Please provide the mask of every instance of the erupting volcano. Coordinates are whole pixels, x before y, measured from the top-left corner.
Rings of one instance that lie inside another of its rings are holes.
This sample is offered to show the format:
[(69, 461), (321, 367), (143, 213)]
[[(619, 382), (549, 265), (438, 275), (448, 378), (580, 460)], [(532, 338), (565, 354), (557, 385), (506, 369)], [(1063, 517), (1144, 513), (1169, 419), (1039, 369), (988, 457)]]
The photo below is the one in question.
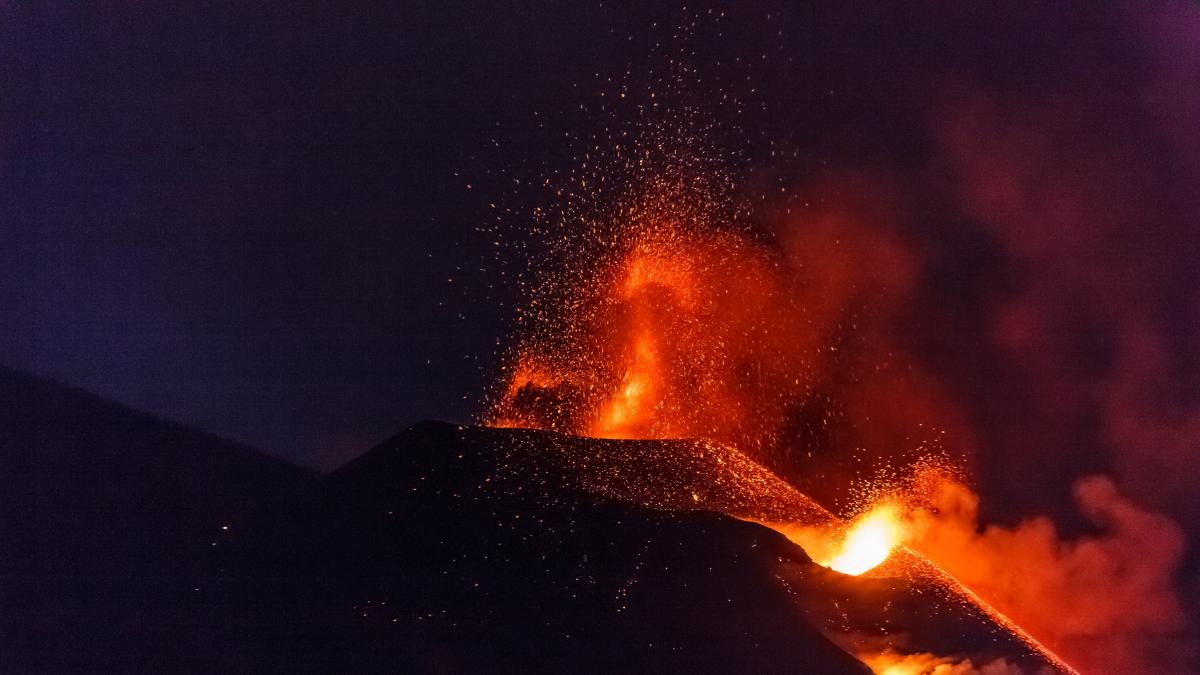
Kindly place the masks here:
[(458, 675), (786, 675), (1183, 675), (1200, 672), (1200, 527), (1195, 477), (1200, 471), (1200, 6), (1189, 0), (1118, 3), (851, 2), (645, 3), (349, 3), (317, 3), (4, 3), (0, 115), (0, 311), (0, 673), (148, 672), (451, 673)]
[[(833, 493), (858, 494), (858, 515), (842, 520), (774, 475), (769, 468), (787, 448), (782, 432), (802, 414), (828, 415), (836, 400), (818, 397), (833, 355), (855, 329), (853, 313), (858, 298), (902, 291), (912, 275), (903, 247), (883, 236), (862, 236), (870, 229), (851, 212), (813, 214), (801, 238), (785, 241), (743, 224), (728, 169), (696, 135), (670, 126), (654, 126), (645, 143), (636, 138), (614, 148), (617, 181), (571, 177), (576, 188), (606, 183), (606, 201), (595, 191), (573, 199), (591, 210), (565, 209), (563, 227), (590, 227), (587, 237), (564, 237), (555, 249), (563, 265), (544, 270), (522, 317), (522, 331), (484, 423), (491, 427), (552, 430), (583, 438), (644, 440), (693, 439), (698, 444), (630, 446), (623, 461), (649, 468), (627, 472), (603, 460), (602, 446), (592, 445), (596, 460), (571, 462), (587, 489), (656, 509), (712, 511), (765, 525), (786, 535), (820, 566), (863, 581), (830, 581), (856, 609), (839, 611), (812, 599), (829, 595), (828, 589), (779, 576), (785, 589), (806, 588), (797, 602), (834, 641), (887, 672), (896, 672), (906, 653), (923, 654), (935, 650), (963, 661), (982, 656), (1075, 673), (1065, 662), (978, 595), (907, 544), (918, 545), (936, 521), (920, 518), (922, 498), (945, 484), (960, 485), (951, 472), (930, 469), (939, 455), (918, 455), (905, 489), (864, 481), (825, 486)], [(913, 592), (936, 594), (1010, 636), (1016, 651), (945, 653), (956, 641), (911, 637), (922, 631), (887, 608)], [(605, 478), (587, 478), (598, 463)], [(864, 593), (874, 601), (848, 600)], [(588, 175), (599, 171), (594, 156)]]
[[(488, 419), (489, 426), (539, 428), (604, 439), (708, 439), (704, 445), (631, 446), (624, 462), (653, 468), (631, 471), (620, 479), (587, 479), (588, 465), (571, 463), (584, 473), (584, 484), (607, 495), (666, 510), (709, 510), (766, 525), (788, 536), (819, 564), (846, 575), (898, 580), (914, 588), (923, 588), (971, 608), (1009, 633), (1028, 651), (1002, 655), (1019, 659), (1035, 655), (1057, 671), (1075, 672), (1064, 662), (965, 587), (904, 544), (916, 538), (910, 504), (891, 493), (864, 508), (860, 516), (843, 522), (733, 447), (745, 443), (763, 456), (792, 396), (801, 395), (800, 377), (786, 378), (789, 371), (807, 377), (780, 342), (808, 325), (801, 308), (786, 300), (784, 286), (766, 250), (730, 232), (698, 232), (658, 227), (634, 232), (623, 256), (588, 269), (592, 305), (570, 305), (578, 313), (565, 323), (571, 332), (560, 336), (537, 335), (517, 353), (512, 374)], [(879, 660), (908, 644), (874, 638), (865, 649), (861, 636), (886, 613), (879, 598), (878, 614), (859, 607), (860, 616), (828, 634), (852, 651)], [(794, 311), (795, 323), (769, 324), (780, 306)], [(637, 452), (661, 454), (666, 446), (696, 458), (639, 456)], [(680, 461), (709, 468), (685, 476), (676, 464)], [(832, 620), (828, 607), (814, 611), (819, 623)], [(935, 471), (927, 471), (921, 482), (932, 490)], [(617, 468), (599, 456), (593, 462), (609, 471)], [(777, 354), (781, 361), (760, 362)]]

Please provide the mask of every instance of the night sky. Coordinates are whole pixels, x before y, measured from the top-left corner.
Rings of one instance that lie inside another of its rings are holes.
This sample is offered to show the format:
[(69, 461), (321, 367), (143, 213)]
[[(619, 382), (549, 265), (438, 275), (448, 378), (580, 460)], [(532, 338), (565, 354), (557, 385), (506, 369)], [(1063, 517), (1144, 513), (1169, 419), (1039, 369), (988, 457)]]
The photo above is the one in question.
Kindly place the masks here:
[(309, 464), (336, 464), (410, 422), (431, 417), (467, 422), (476, 411), (516, 295), (493, 271), (504, 256), (477, 228), (493, 219), (489, 207), (508, 187), (497, 174), (527, 163), (570, 166), (559, 131), (545, 129), (546, 114), (575, 111), (595, 91), (579, 88), (606, 70), (618, 75), (682, 14), (667, 7), (657, 17), (620, 7), (537, 5), (506, 7), (442, 2), (270, 6), (230, 2), (190, 8), (138, 2), (92, 8), (70, 5), (3, 8), (2, 81), (0, 308), (4, 318), (0, 364), (42, 374)]
[[(1111, 471), (1129, 490), (1182, 518), (1190, 497), (1154, 481), (1200, 467), (1200, 320), (1194, 263), (1200, 250), (1200, 11), (1183, 1), (1065, 8), (1057, 2), (1007, 9), (990, 4), (853, 2), (829, 7), (786, 2), (647, 8), (640, 3), (260, 3), (220, 2), (187, 8), (169, 3), (4, 5), (0, 16), (0, 365), (42, 374), (304, 463), (331, 467), (419, 418), (469, 421), (494, 374), (520, 295), (511, 278), (523, 267), (521, 215), (538, 197), (515, 188), (577, 161), (572, 133), (621, 122), (621, 112), (597, 113), (620, 82), (637, 91), (662, 52), (687, 52), (710, 89), (691, 92), (721, 117), (726, 94), (744, 102), (732, 126), (747, 169), (746, 196), (753, 199), (784, 185), (790, 200), (846, 199), (847, 185), (881, 185), (899, 214), (896, 231), (921, 258), (919, 289), (896, 323), (897, 337), (961, 405), (982, 465), (1011, 499), (1047, 502), (1083, 471)], [(676, 37), (684, 17), (702, 17), (690, 38)], [(857, 182), (830, 179), (840, 171), (857, 173)]]

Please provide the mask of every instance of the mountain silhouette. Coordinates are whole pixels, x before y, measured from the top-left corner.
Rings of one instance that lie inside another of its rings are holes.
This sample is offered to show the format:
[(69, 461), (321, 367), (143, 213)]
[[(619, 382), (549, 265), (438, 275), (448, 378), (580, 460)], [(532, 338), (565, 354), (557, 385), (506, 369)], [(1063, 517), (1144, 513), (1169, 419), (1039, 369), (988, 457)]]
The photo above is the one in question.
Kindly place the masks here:
[(895, 632), (914, 649), (1041, 667), (1049, 662), (921, 562), (897, 552), (906, 574), (853, 579), (819, 567), (782, 535), (755, 522), (817, 523), (833, 517), (820, 506), (733, 449), (696, 441), (606, 441), (529, 430), (468, 427), (435, 422), (417, 424), (324, 477), (229, 442), (137, 412), (41, 378), (0, 370), (0, 467), (12, 488), (0, 496), (1, 672), (280, 672), (521, 673), (869, 673), (854, 655), (864, 640)]
[(316, 479), (312, 472), (223, 439), (147, 415), (68, 386), (15, 371), (0, 369), (0, 474), (4, 479), (0, 505), (0, 672), (44, 672), (171, 669), (180, 655), (181, 610), (177, 600), (189, 571), (210, 555), (218, 536), (288, 508)]

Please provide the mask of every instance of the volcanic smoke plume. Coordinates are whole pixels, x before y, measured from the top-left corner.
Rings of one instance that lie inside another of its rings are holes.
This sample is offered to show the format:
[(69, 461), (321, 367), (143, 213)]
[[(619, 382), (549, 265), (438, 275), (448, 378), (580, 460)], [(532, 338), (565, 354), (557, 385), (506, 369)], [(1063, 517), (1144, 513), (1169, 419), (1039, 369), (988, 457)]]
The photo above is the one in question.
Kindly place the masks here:
[[(865, 318), (846, 326), (851, 298), (896, 299), (911, 281), (911, 256), (892, 238), (859, 225), (841, 228), (835, 215), (819, 217), (782, 255), (729, 232), (637, 232), (626, 257), (598, 277), (609, 295), (572, 324), (579, 347), (535, 341), (533, 350), (519, 354), (513, 377), (497, 407), (496, 425), (556, 428), (581, 435), (621, 438), (709, 438), (746, 449), (765, 463), (789, 469), (778, 457), (784, 429), (818, 391), (826, 392), (816, 405), (837, 405), (845, 416), (879, 420), (854, 437), (857, 443), (871, 444), (875, 438), (898, 438), (949, 418), (937, 414), (954, 410), (934, 386), (912, 376), (913, 364), (899, 369), (909, 376), (896, 380), (891, 365), (849, 385), (834, 381), (839, 349), (859, 349), (859, 361), (896, 355)], [(1184, 617), (1172, 583), (1183, 553), (1181, 530), (1165, 517), (1144, 511), (1118, 494), (1111, 480), (1097, 476), (1079, 481), (1075, 494), (1082, 512), (1107, 533), (1077, 540), (1061, 539), (1049, 518), (1037, 517), (1010, 529), (994, 526), (979, 531), (977, 496), (953, 478), (924, 476), (891, 511), (899, 530), (869, 561), (838, 564), (848, 553), (822, 555), (819, 539), (794, 538), (814, 557), (853, 575), (877, 565), (894, 545), (905, 544), (922, 553), (1083, 671), (1133, 672), (1151, 662), (1177, 667), (1185, 656)], [(877, 274), (854, 280), (854, 269), (875, 269)], [(894, 454), (917, 456), (921, 445)], [(848, 339), (839, 335), (850, 330), (862, 331)], [(873, 500), (859, 500), (868, 512)]]
[[(562, 266), (545, 270), (522, 315), (520, 336), (487, 418), (493, 425), (536, 427), (611, 438), (704, 438), (737, 447), (847, 518), (870, 512), (883, 492), (904, 492), (897, 540), (924, 555), (1084, 672), (1181, 672), (1195, 663), (1194, 616), (1185, 609), (1196, 594), (1185, 546), (1200, 530), (1191, 507), (1200, 462), (1196, 306), (1192, 303), (1200, 214), (1200, 81), (1200, 13), (1184, 3), (1158, 3), (1144, 13), (1112, 9), (1084, 18), (1067, 10), (1048, 12), (1046, 35), (1079, 35), (1068, 40), (1030, 38), (1025, 59), (1053, 64), (1040, 87), (995, 75), (990, 66), (964, 62), (905, 76), (932, 96), (909, 105), (929, 141), (922, 162), (901, 171), (886, 145), (873, 156), (845, 158), (841, 169), (804, 170), (780, 195), (749, 207), (735, 167), (710, 143), (691, 110), (681, 123), (642, 123), (596, 147), (568, 182), (558, 227), (586, 229), (583, 237), (562, 237)], [(1025, 26), (1024, 17), (954, 8), (929, 20), (940, 30), (994, 41)], [(962, 468), (982, 490), (977, 495), (958, 479), (908, 469), (930, 455)]]
[(1036, 517), (1009, 528), (994, 525), (981, 528), (978, 519), (978, 496), (954, 481), (939, 481), (928, 496), (928, 504), (909, 513), (910, 544), (1030, 632), (1088, 672), (1142, 672), (1149, 667), (1158, 672), (1186, 671), (1192, 645), (1182, 635), (1185, 624), (1182, 607), (1172, 585), (1184, 549), (1181, 528), (1162, 515), (1147, 512), (1120, 495), (1109, 478), (1091, 475), (1078, 481), (1073, 492), (1081, 511), (1097, 525), (1107, 527), (1107, 534), (1064, 541), (1048, 518)]

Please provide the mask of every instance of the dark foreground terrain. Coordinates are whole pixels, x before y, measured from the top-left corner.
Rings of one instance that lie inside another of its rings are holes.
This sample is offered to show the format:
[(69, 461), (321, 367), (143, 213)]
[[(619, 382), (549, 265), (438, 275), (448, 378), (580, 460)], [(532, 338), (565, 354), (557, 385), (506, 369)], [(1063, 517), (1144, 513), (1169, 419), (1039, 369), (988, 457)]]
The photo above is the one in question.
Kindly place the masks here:
[(824, 510), (753, 464), (699, 443), (583, 440), (538, 432), (419, 423), (330, 475), (320, 476), (252, 451), (37, 378), (0, 371), (0, 470), (6, 486), (0, 500), (0, 672), (191, 672), (670, 673), (868, 673), (850, 651), (888, 631), (903, 633), (915, 649), (1040, 665), (1039, 657), (950, 592), (897, 578), (857, 579), (826, 571), (775, 531), (712, 511), (798, 522), (828, 517)]
[(6, 486), (0, 500), (0, 672), (306, 671), (311, 672), (762, 672), (863, 673), (867, 669), (804, 622), (767, 571), (766, 561), (804, 554), (770, 530), (714, 514), (651, 511), (548, 482), (526, 491), (490, 487), (500, 468), (484, 442), (488, 433), (435, 423), (419, 424), (348, 466), (323, 478), (235, 445), (113, 405), (70, 388), (4, 371), (0, 375), (0, 469)]

